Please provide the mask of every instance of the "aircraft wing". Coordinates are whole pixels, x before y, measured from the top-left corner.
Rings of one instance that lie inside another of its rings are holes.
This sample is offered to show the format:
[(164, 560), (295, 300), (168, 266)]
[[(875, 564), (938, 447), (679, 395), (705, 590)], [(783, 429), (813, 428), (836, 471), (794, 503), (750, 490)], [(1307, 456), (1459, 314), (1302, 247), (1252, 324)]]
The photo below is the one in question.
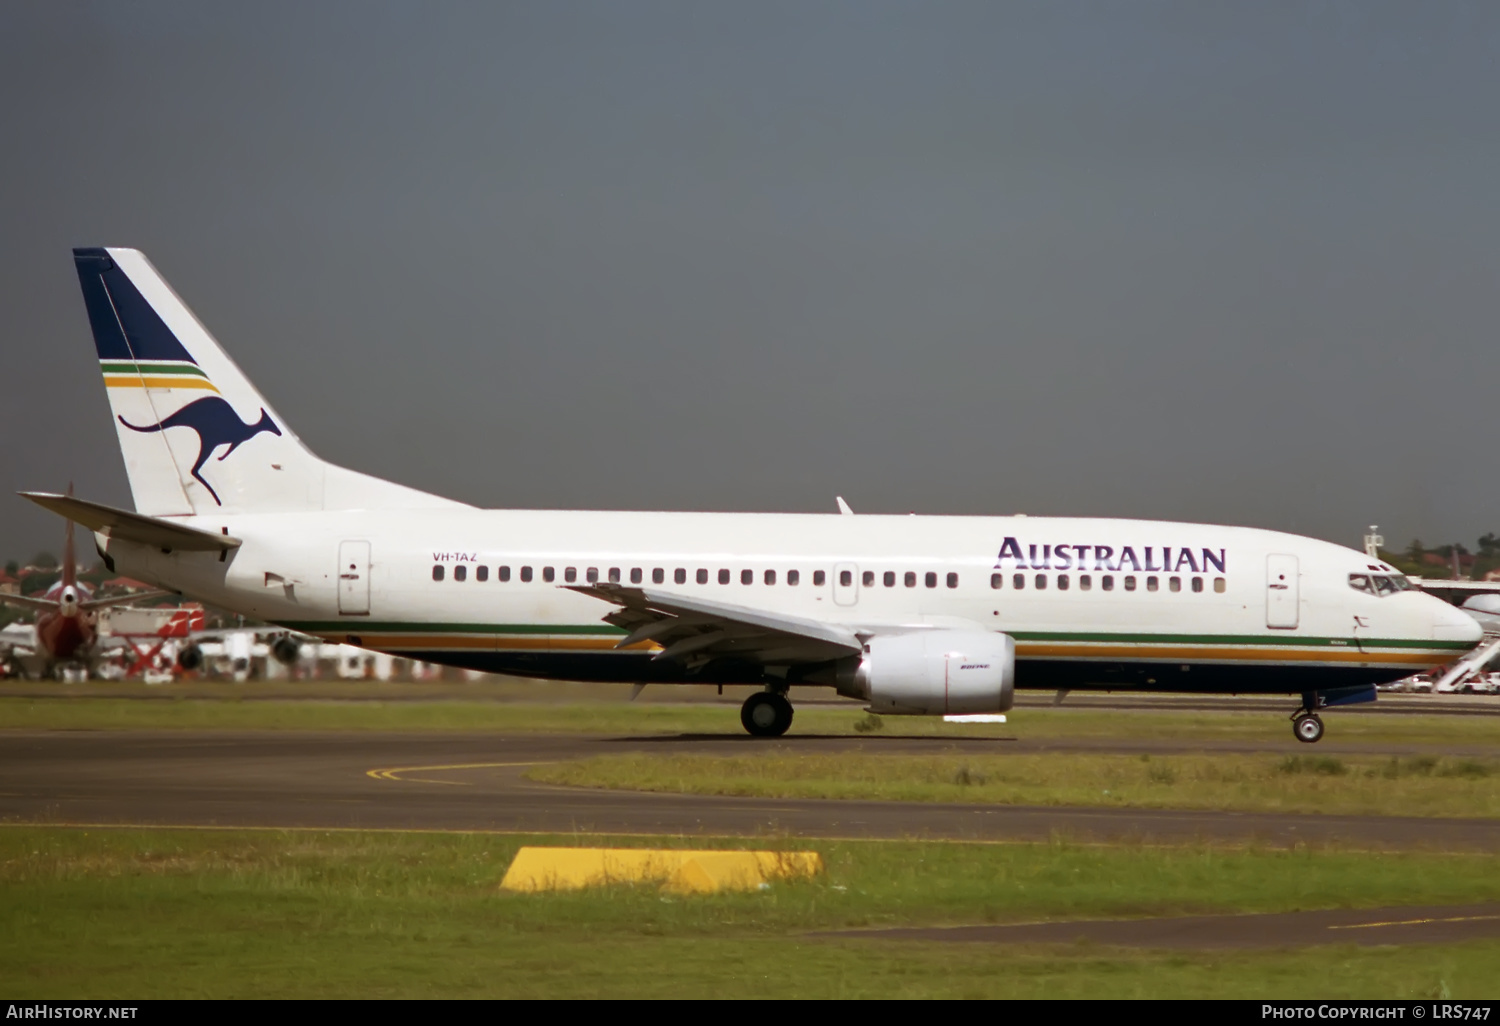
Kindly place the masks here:
[(22, 608), (38, 611), (52, 611), (57, 609), (60, 604), (55, 601), (42, 598), (23, 596), (18, 594), (0, 593), (0, 602)]
[(34, 492), (19, 492), (21, 496), (93, 531), (168, 550), (201, 551), (224, 551), (236, 548), (243, 542), (238, 538), (204, 531), (162, 518), (148, 516), (64, 495)]
[(34, 655), (38, 647), (36, 631), (33, 625), (13, 623), (0, 628), (0, 649), (11, 654), (16, 654), (16, 648), (26, 649), (25, 655)]
[(642, 587), (600, 583), (565, 587), (619, 607), (602, 619), (629, 632), (615, 647), (622, 648), (648, 641), (664, 646), (655, 659), (675, 659), (698, 665), (715, 657), (736, 656), (764, 663), (822, 662), (859, 653), (864, 643), (854, 631), (845, 627)]
[(1500, 581), (1445, 580), (1410, 577), (1408, 579), (1416, 588), (1449, 600), (1474, 595), (1500, 593)]

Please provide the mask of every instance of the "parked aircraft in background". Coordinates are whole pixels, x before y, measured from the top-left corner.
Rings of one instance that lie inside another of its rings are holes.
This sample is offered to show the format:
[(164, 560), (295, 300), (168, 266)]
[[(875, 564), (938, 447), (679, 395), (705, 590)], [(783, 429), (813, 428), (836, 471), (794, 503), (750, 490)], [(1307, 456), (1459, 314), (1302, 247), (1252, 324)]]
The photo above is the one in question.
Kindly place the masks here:
[(1303, 742), (1323, 736), (1319, 707), (1374, 699), (1376, 685), (1452, 659), (1474, 647), (1481, 629), (1469, 615), (1415, 589), (1393, 568), (1359, 551), (1289, 534), (1239, 527), (1108, 519), (900, 516), (816, 515), (481, 510), (325, 463), (306, 448), (140, 253), (129, 249), (79, 249), (75, 259), (134, 500), (134, 512), (60, 495), (24, 492), (28, 498), (91, 529), (111, 568), (293, 630), (415, 659), (526, 676), (636, 683), (761, 683), (740, 714), (751, 734), (778, 735), (791, 725), (790, 684), (825, 684), (883, 714), (980, 715), (1007, 711), (1016, 686), (1301, 694), (1293, 729)]
[(165, 591), (133, 594), (96, 599), (88, 585), (78, 582), (73, 522), (66, 523), (61, 578), (39, 597), (0, 593), (0, 602), (27, 609), (36, 614), (33, 624), (9, 624), (0, 634), (0, 646), (13, 664), (33, 677), (50, 676), (61, 673), (88, 674), (103, 654), (98, 638), (97, 615), (100, 610), (113, 606), (158, 598), (172, 593)]

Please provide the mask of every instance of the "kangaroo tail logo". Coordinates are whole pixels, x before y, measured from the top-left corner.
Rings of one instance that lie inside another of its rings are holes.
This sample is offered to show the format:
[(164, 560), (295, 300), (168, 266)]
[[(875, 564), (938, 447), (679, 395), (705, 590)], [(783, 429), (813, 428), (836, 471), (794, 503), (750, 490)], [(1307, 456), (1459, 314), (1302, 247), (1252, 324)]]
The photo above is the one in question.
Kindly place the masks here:
[(201, 475), (201, 469), (215, 450), (222, 445), (229, 446), (219, 459), (223, 460), (242, 444), (263, 431), (281, 436), (282, 432), (262, 407), (260, 420), (254, 424), (244, 423), (226, 400), (218, 396), (209, 396), (189, 403), (154, 425), (138, 426), (130, 423), (122, 417), (117, 417), (121, 424), (137, 432), (152, 433), (175, 427), (188, 427), (198, 435), (200, 448), (191, 473), (210, 493), (218, 505), (223, 505), (216, 492)]

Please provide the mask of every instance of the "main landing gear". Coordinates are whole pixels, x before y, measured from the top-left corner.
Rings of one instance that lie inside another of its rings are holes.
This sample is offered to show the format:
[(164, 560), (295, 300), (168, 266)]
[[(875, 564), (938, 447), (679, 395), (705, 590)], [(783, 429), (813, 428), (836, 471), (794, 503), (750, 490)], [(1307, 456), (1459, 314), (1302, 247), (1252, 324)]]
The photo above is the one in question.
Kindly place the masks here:
[(793, 717), (793, 706), (781, 692), (763, 691), (751, 695), (744, 703), (741, 710), (741, 721), (747, 732), (756, 737), (775, 737), (783, 735), (791, 725)]

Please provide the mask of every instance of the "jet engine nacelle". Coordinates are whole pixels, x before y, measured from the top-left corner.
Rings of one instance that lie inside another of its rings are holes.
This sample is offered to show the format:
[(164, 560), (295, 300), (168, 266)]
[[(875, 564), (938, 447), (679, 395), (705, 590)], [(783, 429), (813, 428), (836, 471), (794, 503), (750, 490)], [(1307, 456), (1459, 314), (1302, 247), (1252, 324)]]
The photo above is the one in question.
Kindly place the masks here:
[(275, 641), (271, 647), (272, 654), (277, 661), (284, 665), (291, 665), (297, 662), (300, 656), (301, 646), (298, 640), (289, 636), (282, 636)]
[(1004, 712), (1013, 706), (1015, 670), (1015, 641), (1008, 635), (989, 632), (939, 629), (871, 638), (853, 672), (839, 675), (839, 693), (869, 701), (871, 712), (890, 714), (938, 715)]
[(188, 645), (181, 650), (177, 657), (177, 664), (182, 670), (191, 672), (197, 670), (203, 665), (204, 659), (203, 650), (196, 645)]

